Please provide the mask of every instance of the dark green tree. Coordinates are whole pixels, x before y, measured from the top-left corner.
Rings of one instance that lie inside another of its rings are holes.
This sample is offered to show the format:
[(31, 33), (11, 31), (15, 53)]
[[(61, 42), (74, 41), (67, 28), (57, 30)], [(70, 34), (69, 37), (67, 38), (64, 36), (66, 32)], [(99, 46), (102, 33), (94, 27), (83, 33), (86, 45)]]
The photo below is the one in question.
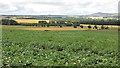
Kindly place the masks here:
[(3, 19), (2, 20), (2, 25), (17, 25), (18, 24), (15, 20)]

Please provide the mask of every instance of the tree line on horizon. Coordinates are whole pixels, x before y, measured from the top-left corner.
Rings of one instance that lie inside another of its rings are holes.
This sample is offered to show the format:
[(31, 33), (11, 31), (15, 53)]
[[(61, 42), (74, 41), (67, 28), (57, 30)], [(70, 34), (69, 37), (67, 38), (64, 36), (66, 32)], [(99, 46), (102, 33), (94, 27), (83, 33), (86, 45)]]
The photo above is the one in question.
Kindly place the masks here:
[(39, 26), (43, 27), (56, 26), (61, 26), (59, 27), (66, 26), (80, 26), (80, 24), (86, 24), (99, 25), (120, 25), (120, 21), (115, 19), (111, 19), (105, 20), (101, 19), (99, 20), (87, 19), (73, 20), (68, 21), (60, 20), (54, 21), (56, 20), (50, 20), (50, 22), (48, 23), (44, 21), (43, 22), (39, 21), (38, 23), (29, 23), (31, 24), (25, 23), (18, 23), (17, 21), (13, 20), (6, 19), (2, 19), (2, 25), (18, 25), (31, 26)]

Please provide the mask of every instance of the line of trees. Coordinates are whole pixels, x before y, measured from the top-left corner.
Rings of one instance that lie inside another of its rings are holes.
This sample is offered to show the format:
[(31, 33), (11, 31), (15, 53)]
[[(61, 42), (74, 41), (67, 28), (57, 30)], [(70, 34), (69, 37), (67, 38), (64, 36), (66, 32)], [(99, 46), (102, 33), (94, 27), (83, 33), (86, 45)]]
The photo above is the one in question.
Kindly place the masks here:
[(105, 20), (101, 19), (99, 20), (87, 19), (83, 19), (79, 22), (83, 24), (88, 24), (101, 25), (120, 25), (120, 21), (115, 19), (111, 19)]
[(15, 20), (3, 19), (2, 20), (2, 25), (18, 25), (18, 24)]
[(25, 23), (18, 23), (14, 20), (4, 19), (2, 19), (2, 25), (19, 25), (32, 26), (39, 26), (43, 27), (56, 26), (61, 26), (59, 27), (66, 26), (71, 26), (75, 27), (75, 28), (81, 24), (88, 24), (101, 25), (120, 25), (120, 20), (112, 19), (104, 20), (100, 20), (86, 19), (82, 19), (79, 21), (74, 22), (70, 21), (60, 21), (54, 22), (56, 21), (50, 21), (50, 23), (48, 23), (44, 21), (41, 22), (41, 21), (37, 23), (33, 23), (29, 24)]

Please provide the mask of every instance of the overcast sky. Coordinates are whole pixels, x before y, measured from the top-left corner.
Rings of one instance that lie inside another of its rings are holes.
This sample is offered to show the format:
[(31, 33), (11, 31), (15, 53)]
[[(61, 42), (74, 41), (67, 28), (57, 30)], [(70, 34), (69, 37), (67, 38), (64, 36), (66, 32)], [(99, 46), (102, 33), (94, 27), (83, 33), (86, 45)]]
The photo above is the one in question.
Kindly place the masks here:
[(20, 14), (25, 15), (38, 15), (36, 14), (43, 15), (82, 15), (95, 13), (99, 12), (112, 13), (117, 13), (118, 11), (118, 1), (120, 0), (0, 0), (0, 14), (17, 14), (22, 15)]

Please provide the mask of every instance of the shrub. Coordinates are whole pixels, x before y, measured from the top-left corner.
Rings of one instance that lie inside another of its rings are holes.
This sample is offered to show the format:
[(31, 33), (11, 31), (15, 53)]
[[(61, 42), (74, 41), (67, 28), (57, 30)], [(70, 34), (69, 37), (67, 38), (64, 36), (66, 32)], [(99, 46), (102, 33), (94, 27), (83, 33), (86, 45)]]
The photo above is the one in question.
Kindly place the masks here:
[(97, 28), (96, 24), (93, 28), (97, 29)]
[(47, 24), (47, 28), (48, 27), (51, 25)]
[(81, 28), (83, 28), (83, 25), (80, 25)]
[(61, 29), (62, 27), (62, 25), (58, 25), (60, 26)]
[(118, 31), (120, 31), (120, 28), (118, 28)]
[(106, 29), (110, 28), (108, 27), (108, 26), (104, 28)]
[(104, 25), (103, 26), (102, 24), (101, 29), (104, 29)]
[(77, 26), (75, 25), (72, 27), (77, 28)]
[(88, 28), (91, 29), (91, 26), (89, 24)]

